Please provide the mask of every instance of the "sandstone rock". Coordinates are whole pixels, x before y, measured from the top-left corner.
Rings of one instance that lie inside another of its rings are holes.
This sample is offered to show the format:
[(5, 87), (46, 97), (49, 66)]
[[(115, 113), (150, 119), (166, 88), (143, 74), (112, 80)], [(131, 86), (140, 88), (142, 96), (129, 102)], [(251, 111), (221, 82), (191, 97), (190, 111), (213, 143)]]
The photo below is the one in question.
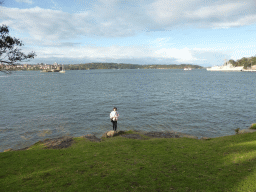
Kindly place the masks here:
[(198, 139), (198, 137), (197, 136), (189, 135), (188, 134), (175, 132), (175, 133), (181, 137), (191, 138), (194, 139)]
[(107, 134), (108, 137), (112, 137), (118, 134), (116, 133), (118, 132), (112, 131), (108, 131)]
[(197, 138), (199, 137), (190, 135), (187, 135), (183, 136), (183, 137), (195, 139), (199, 139)]
[(116, 136), (121, 135), (125, 133), (125, 131), (108, 131), (104, 133), (101, 138), (106, 138)]
[(203, 140), (209, 140), (211, 138), (205, 137), (200, 138)]
[(13, 149), (11, 148), (4, 150), (4, 152), (13, 151)]
[(242, 129), (244, 130), (239, 130), (238, 134), (249, 133), (251, 133), (256, 132), (256, 130), (254, 129)]

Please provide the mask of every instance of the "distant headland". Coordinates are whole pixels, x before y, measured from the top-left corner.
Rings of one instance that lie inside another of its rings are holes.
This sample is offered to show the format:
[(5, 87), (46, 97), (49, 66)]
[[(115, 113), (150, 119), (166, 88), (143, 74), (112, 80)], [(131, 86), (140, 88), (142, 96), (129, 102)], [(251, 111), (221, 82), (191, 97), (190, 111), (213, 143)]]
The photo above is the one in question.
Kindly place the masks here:
[[(203, 67), (198, 65), (186, 64), (182, 64), (178, 65), (174, 64), (166, 65), (156, 65), (158, 64), (150, 65), (131, 64), (117, 63), (86, 63), (84, 64), (65, 64), (65, 70), (83, 70), (104, 69), (182, 69), (186, 68), (197, 69), (202, 69)], [(37, 63), (39, 64), (26, 64), (20, 65), (22, 64), (16, 65), (0, 65), (0, 70), (6, 70), (15, 71), (22, 70), (27, 71), (48, 70), (57, 70), (57, 69), (61, 70), (61, 68), (62, 64), (55, 63), (53, 64)]]

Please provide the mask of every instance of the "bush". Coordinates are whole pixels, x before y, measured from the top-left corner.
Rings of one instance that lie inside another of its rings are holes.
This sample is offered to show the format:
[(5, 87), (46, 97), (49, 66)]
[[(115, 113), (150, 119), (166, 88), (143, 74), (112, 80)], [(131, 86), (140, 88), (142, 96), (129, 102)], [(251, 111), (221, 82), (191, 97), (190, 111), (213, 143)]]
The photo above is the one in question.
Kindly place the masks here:
[(256, 129), (256, 123), (255, 123), (251, 125), (250, 128), (251, 129)]

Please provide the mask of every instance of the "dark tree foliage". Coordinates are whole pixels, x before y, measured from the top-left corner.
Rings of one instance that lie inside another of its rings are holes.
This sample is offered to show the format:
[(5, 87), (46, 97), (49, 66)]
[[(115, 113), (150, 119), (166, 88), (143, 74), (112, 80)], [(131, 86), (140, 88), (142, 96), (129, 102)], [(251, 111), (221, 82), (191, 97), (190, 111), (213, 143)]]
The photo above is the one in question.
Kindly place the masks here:
[(143, 65), (135, 64), (111, 63), (88, 63), (86, 64), (72, 64), (65, 66), (65, 69), (68, 70), (79, 70), (98, 69), (139, 69), (137, 68), (142, 69), (182, 69), (185, 67), (190, 67), (195, 69), (199, 69), (202, 68), (201, 66), (197, 65), (185, 64), (177, 65), (173, 64), (167, 65)]
[(254, 65), (256, 65), (256, 56), (252, 57), (247, 57), (249, 58), (244, 57), (240, 59), (236, 60), (238, 61), (230, 60), (228, 61), (234, 66), (243, 66), (244, 68), (245, 69), (250, 68)]
[(28, 54), (24, 54), (19, 47), (23, 46), (22, 42), (18, 39), (14, 37), (9, 36), (9, 30), (7, 26), (6, 25), (2, 25), (1, 27), (0, 25), (0, 63), (7, 65), (12, 65), (19, 64), (17, 63), (25, 60), (34, 58), (36, 56), (35, 52), (32, 52)]
[(237, 65), (237, 63), (232, 59), (228, 61), (232, 64), (232, 65), (236, 67)]

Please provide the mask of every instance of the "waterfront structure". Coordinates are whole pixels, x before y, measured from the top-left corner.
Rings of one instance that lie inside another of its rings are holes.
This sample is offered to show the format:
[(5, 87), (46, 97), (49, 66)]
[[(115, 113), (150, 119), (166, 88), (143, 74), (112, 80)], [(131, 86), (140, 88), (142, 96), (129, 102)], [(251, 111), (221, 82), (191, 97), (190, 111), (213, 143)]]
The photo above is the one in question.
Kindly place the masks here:
[(62, 69), (61, 68), (56, 62), (52, 65), (46, 65), (46, 63), (44, 67), (41, 68), (44, 69), (40, 71), (43, 72), (58, 72)]
[(207, 68), (207, 71), (242, 71), (244, 70), (243, 66), (234, 67), (229, 61), (227, 62), (225, 62), (223, 66), (216, 66), (209, 68)]
[(58, 72), (62, 73), (65, 73), (64, 65), (62, 65), (62, 70)]

